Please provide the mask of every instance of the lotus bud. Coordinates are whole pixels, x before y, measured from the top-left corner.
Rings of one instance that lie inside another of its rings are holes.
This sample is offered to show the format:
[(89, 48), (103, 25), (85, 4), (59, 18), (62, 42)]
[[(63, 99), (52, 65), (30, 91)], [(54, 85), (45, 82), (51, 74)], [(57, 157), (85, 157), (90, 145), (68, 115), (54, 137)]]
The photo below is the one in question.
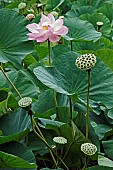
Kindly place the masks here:
[(63, 137), (54, 137), (53, 140), (55, 143), (62, 144), (66, 144), (67, 143), (67, 139), (66, 139)]
[(52, 11), (51, 13), (53, 16), (58, 17), (58, 13), (56, 11)]
[(26, 3), (21, 2), (18, 6), (18, 10), (19, 8), (20, 10), (25, 8), (26, 7)]
[(90, 156), (95, 154), (97, 152), (97, 148), (94, 144), (90, 143), (85, 143), (81, 145), (81, 150), (84, 154), (89, 155), (90, 155)]
[(90, 69), (95, 66), (96, 62), (96, 56), (93, 54), (86, 54), (82, 55), (76, 59), (75, 65), (80, 69), (82, 70), (86, 70)]
[(43, 6), (43, 4), (42, 3), (38, 3), (37, 7), (39, 8)]
[(64, 16), (59, 16), (59, 19), (64, 19)]
[(33, 14), (27, 14), (26, 18), (30, 21), (34, 19), (35, 17), (35, 15)]
[(30, 106), (32, 102), (32, 99), (29, 97), (25, 97), (21, 99), (18, 101), (18, 104), (19, 106), (24, 108)]

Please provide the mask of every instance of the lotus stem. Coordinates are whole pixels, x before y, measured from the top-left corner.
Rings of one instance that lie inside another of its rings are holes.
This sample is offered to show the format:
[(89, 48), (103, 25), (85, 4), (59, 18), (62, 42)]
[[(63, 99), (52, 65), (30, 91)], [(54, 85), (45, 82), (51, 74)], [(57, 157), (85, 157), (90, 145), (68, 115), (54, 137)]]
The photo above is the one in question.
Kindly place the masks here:
[(48, 39), (48, 49), (49, 61), (49, 65), (51, 65), (51, 59), (50, 46), (50, 41)]
[[(32, 116), (31, 119), (32, 117), (31, 121), (32, 119), (32, 124), (33, 130), (38, 137), (47, 145), (47, 142), (45, 138), (39, 128), (34, 118)], [(54, 163), (57, 168), (57, 163), (52, 152), (50, 148), (48, 148), (48, 149), (50, 153)], [(38, 134), (34, 128), (34, 124), (35, 126), (39, 133)]]
[(20, 98), (21, 100), (22, 97), (18, 90), (10, 79), (5, 72), (2, 66), (0, 66), (0, 70), (1, 70), (3, 74), (11, 85)]
[(72, 101), (70, 97), (69, 98), (70, 110), (70, 123), (72, 120), (72, 116), (73, 118), (72, 113)]
[(73, 51), (73, 42), (74, 41), (70, 40), (71, 47), (71, 51)]
[[(100, 28), (103, 26), (103, 22), (97, 22), (97, 31), (100, 32), (101, 32)], [(100, 38), (98, 41), (98, 50), (100, 47)]]
[(56, 97), (57, 93), (58, 92), (54, 91), (54, 100), (56, 109), (56, 113), (59, 118), (58, 111), (58, 105), (57, 98)]
[(86, 114), (86, 142), (88, 142), (88, 135), (89, 131), (88, 133), (89, 129), (88, 131), (89, 127), (88, 128), (89, 117), (89, 96), (90, 82), (90, 75), (91, 69), (88, 69), (87, 72), (88, 76), (88, 80), (87, 93), (87, 101)]
[[(39, 128), (37, 128), (38, 127), (33, 117), (32, 117), (32, 122), (36, 127), (39, 132), (39, 133), (35, 129), (33, 125), (33, 131), (34, 131), (34, 133), (45, 143), (46, 146), (47, 146), (51, 155), (56, 167), (57, 167), (58, 165), (54, 157), (54, 155), (61, 161), (62, 164), (65, 166), (65, 168), (68, 170), (70, 169), (67, 167), (67, 165), (64, 163), (64, 161), (57, 155), (54, 150), (51, 148), (51, 146), (49, 146), (49, 144), (47, 142), (42, 133), (40, 133), (40, 129)], [(53, 154), (55, 154), (53, 155)], [(40, 134), (39, 133), (40, 133)]]
[(91, 5), (91, 0), (87, 0), (87, 4)]
[(72, 123), (73, 118), (72, 107), (72, 101), (70, 97), (69, 98), (70, 110), (70, 126), (72, 130), (72, 135), (74, 140), (74, 135), (73, 122)]

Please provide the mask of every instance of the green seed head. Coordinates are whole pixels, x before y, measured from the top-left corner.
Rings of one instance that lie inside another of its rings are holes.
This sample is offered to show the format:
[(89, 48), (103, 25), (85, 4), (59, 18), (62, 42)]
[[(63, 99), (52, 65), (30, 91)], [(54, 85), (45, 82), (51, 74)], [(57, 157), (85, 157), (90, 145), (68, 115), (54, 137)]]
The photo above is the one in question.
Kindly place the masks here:
[(97, 26), (102, 26), (103, 24), (103, 22), (97, 22), (97, 24), (96, 22)]
[(68, 143), (67, 142), (67, 139), (66, 139), (63, 137), (54, 137), (53, 140), (55, 143), (64, 144)]
[(95, 66), (96, 62), (96, 56), (93, 54), (86, 54), (82, 55), (76, 59), (75, 65), (80, 69), (82, 70), (86, 70), (90, 69)]
[(95, 154), (97, 152), (97, 148), (94, 144), (90, 143), (85, 143), (81, 145), (81, 150), (84, 154), (89, 155), (90, 155), (90, 156)]
[(32, 102), (32, 99), (29, 97), (25, 97), (21, 99), (20, 99), (18, 103), (19, 106), (21, 107), (25, 107), (29, 106)]

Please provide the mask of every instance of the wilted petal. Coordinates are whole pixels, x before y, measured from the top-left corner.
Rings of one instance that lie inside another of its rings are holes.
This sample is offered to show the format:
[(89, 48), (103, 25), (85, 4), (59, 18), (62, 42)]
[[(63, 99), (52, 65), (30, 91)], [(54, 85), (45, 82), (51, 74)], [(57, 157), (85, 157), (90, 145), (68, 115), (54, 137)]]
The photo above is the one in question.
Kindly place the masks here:
[(51, 34), (49, 37), (49, 41), (51, 42), (55, 42), (59, 41), (59, 36), (54, 34)]
[(48, 14), (48, 18), (49, 18), (51, 23), (55, 22), (55, 19), (53, 15), (52, 14)]
[(66, 35), (68, 32), (68, 28), (66, 26), (62, 26), (58, 31), (54, 32), (54, 34), (59, 35)]
[(57, 19), (54, 23), (53, 27), (54, 31), (58, 31), (62, 26), (63, 24), (63, 19)]
[(39, 42), (45, 42), (48, 38), (48, 34), (44, 34), (44, 35), (37, 37), (36, 41)]
[(26, 27), (28, 30), (34, 33), (37, 33), (39, 28), (39, 25), (35, 23), (31, 24), (28, 24)]

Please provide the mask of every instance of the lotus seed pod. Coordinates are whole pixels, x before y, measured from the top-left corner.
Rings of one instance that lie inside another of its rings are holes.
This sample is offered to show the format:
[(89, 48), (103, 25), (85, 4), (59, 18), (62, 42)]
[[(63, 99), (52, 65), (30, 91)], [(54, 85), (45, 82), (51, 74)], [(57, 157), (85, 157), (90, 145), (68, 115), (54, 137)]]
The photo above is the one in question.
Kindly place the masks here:
[(26, 18), (30, 21), (35, 18), (35, 15), (33, 14), (27, 14)]
[(103, 24), (103, 22), (98, 22), (96, 23), (98, 26), (102, 26)]
[(26, 7), (26, 3), (21, 2), (18, 6), (18, 10), (19, 8), (20, 10), (25, 8)]
[(80, 69), (82, 70), (86, 70), (90, 69), (95, 66), (96, 60), (96, 56), (93, 54), (86, 54), (82, 55), (76, 59), (75, 65)]
[(103, 23), (104, 22), (98, 22), (96, 23), (98, 27), (98, 32), (100, 32), (100, 28), (102, 27)]
[(55, 143), (64, 144), (68, 143), (67, 142), (67, 139), (66, 139), (63, 137), (54, 137), (53, 140)]
[(31, 102), (32, 104), (32, 99), (29, 97), (25, 97), (21, 99), (20, 99), (18, 103), (19, 106), (22, 107), (26, 107), (30, 106)]
[(97, 152), (97, 148), (94, 144), (90, 143), (85, 143), (81, 145), (81, 150), (84, 154), (89, 155), (90, 155), (90, 156), (95, 154)]

